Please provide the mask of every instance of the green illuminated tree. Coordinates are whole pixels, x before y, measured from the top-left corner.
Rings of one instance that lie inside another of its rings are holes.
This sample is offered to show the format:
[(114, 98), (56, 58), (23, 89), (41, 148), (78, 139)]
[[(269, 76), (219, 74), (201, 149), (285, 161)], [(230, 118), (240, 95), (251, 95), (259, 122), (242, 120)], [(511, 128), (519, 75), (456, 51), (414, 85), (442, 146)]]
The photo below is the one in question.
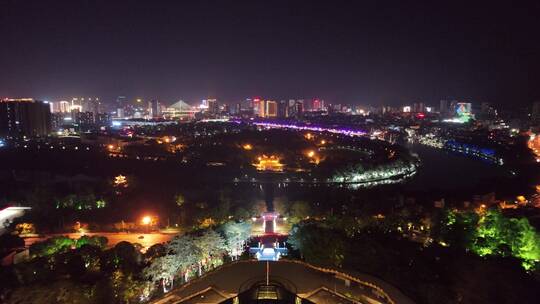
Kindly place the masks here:
[(227, 251), (229, 255), (234, 259), (243, 253), (243, 249), (246, 241), (250, 238), (252, 226), (250, 222), (228, 222), (223, 225), (220, 228), (225, 238), (226, 242)]
[(35, 243), (30, 246), (29, 251), (31, 257), (49, 256), (60, 252), (64, 252), (69, 250), (76, 245), (76, 241), (67, 237), (61, 236), (50, 238), (44, 241)]
[(440, 233), (440, 237), (448, 243), (466, 248), (481, 256), (493, 255), (506, 257), (511, 256), (518, 258), (522, 261), (522, 266), (526, 269), (533, 269), (540, 261), (540, 236), (536, 230), (530, 224), (526, 218), (517, 219), (515, 218), (507, 218), (498, 210), (488, 210), (478, 215), (472, 212), (464, 212), (450, 211), (447, 213), (446, 220), (441, 224)]

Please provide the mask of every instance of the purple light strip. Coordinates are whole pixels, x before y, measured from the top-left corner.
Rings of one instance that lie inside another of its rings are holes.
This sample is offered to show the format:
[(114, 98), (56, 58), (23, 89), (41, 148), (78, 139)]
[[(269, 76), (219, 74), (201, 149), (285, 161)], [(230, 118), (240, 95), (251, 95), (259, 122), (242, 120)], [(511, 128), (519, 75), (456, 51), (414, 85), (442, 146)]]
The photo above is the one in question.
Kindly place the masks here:
[(364, 136), (368, 134), (367, 132), (359, 130), (343, 129), (330, 128), (310, 126), (301, 126), (293, 124), (272, 123), (268, 122), (251, 122), (255, 125), (271, 128), (285, 128), (299, 130), (307, 131), (322, 132), (327, 132), (347, 135), (352, 136)]

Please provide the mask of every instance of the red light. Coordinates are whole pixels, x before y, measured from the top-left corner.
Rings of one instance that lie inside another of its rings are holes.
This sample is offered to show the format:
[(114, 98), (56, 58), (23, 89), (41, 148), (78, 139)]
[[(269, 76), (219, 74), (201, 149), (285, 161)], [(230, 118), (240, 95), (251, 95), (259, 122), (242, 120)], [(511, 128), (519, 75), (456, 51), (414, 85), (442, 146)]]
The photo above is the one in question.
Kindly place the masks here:
[(425, 114), (423, 113), (417, 113), (416, 116), (417, 118), (421, 119), (425, 118)]

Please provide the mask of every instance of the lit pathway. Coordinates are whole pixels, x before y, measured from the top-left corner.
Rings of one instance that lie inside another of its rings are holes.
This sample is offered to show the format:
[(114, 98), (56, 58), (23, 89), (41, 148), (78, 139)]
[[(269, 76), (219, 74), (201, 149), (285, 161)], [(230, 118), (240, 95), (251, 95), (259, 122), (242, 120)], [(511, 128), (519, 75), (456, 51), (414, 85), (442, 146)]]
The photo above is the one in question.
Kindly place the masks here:
[(281, 256), (287, 254), (287, 249), (284, 244), (281, 245), (284, 235), (279, 234), (276, 223), (279, 215), (275, 212), (264, 212), (261, 217), (262, 225), (261, 234), (254, 237), (258, 243), (257, 247), (253, 247), (249, 249), (250, 253), (255, 255), (256, 258), (260, 261), (275, 261), (279, 260)]

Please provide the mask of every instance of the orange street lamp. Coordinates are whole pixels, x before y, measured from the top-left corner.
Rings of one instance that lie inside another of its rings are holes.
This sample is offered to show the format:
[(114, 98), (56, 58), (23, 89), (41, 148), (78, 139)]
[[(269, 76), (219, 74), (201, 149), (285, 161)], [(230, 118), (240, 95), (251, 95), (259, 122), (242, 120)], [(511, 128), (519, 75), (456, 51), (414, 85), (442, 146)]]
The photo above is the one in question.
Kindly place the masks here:
[(152, 218), (149, 216), (144, 216), (141, 221), (142, 224), (145, 225), (150, 225), (152, 221)]

